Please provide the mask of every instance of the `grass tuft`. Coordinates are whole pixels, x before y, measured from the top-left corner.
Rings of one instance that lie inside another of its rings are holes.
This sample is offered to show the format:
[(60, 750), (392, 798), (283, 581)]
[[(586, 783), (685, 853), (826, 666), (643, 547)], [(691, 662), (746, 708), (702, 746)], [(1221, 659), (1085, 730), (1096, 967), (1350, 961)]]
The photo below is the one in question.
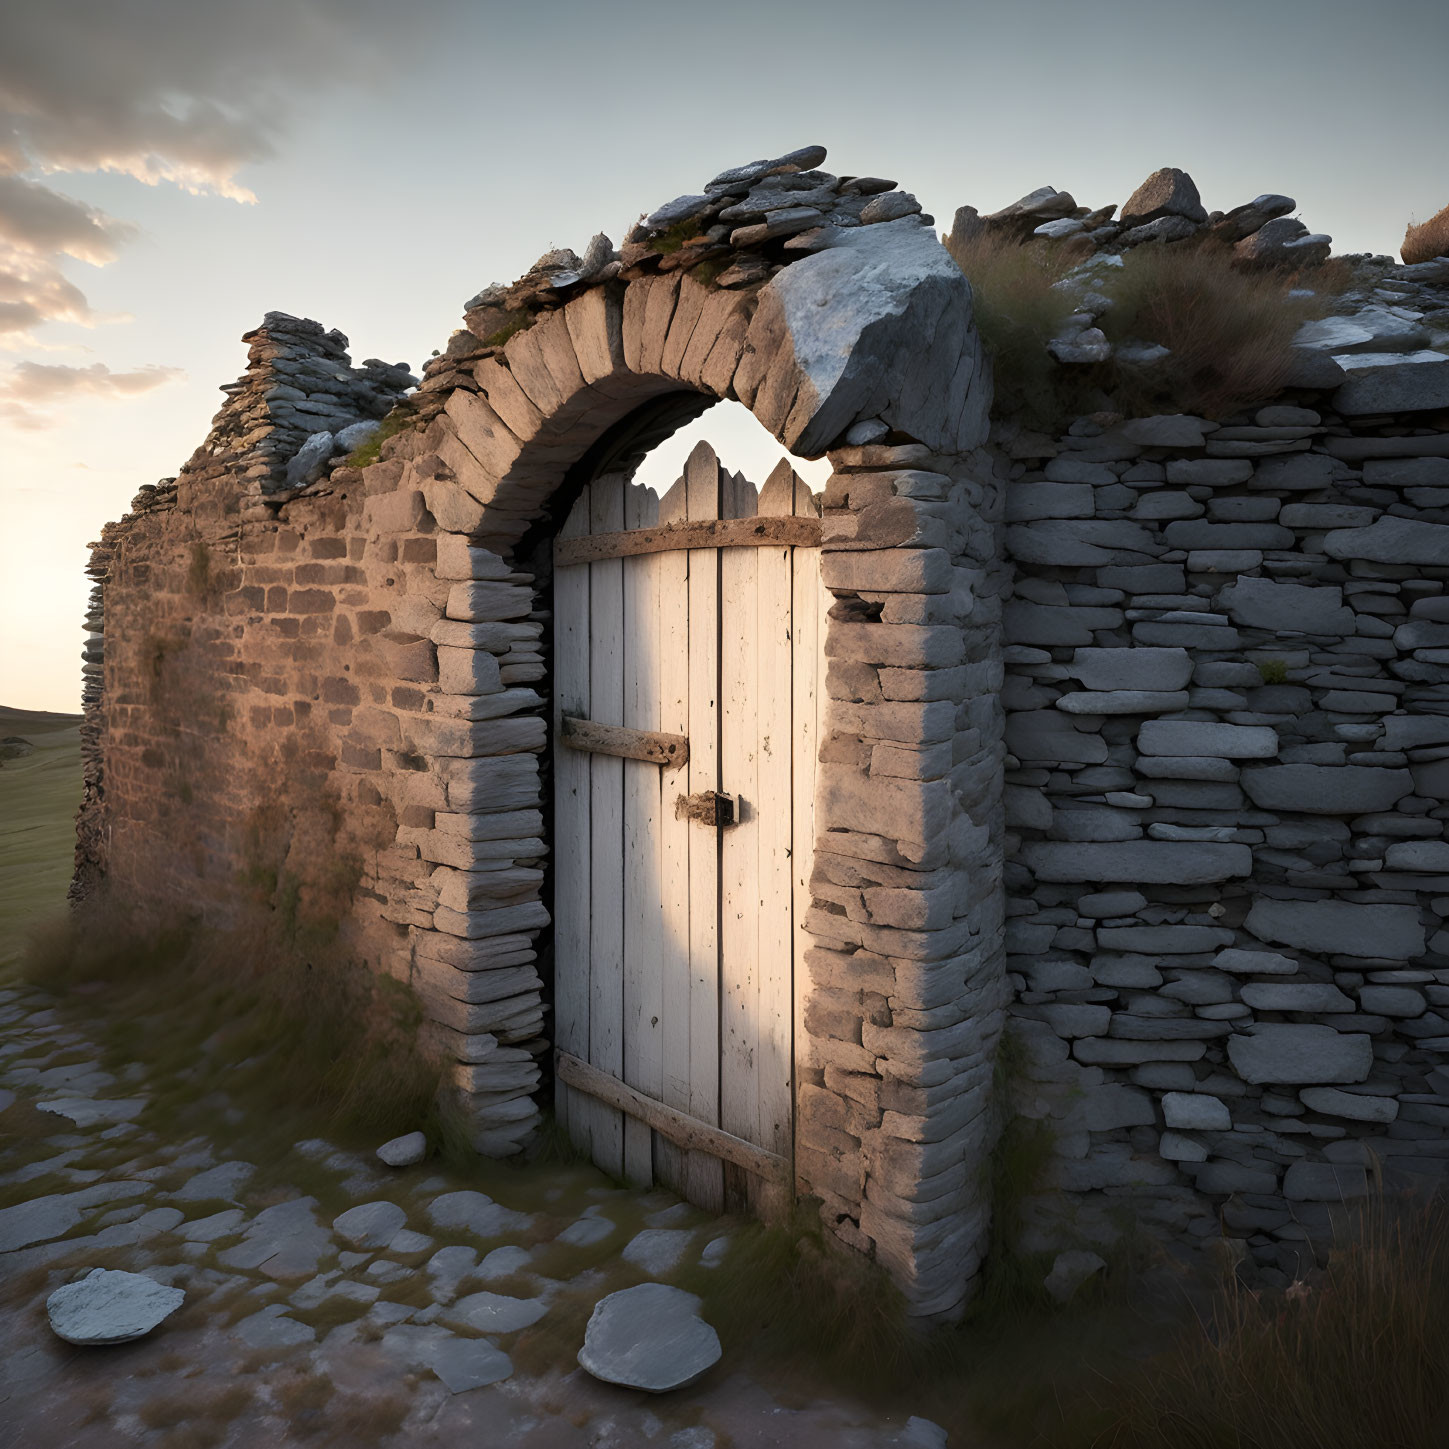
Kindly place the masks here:
[(1449, 255), (1449, 205), (1419, 225), (1409, 223), (1399, 252), (1406, 265), (1420, 263)]
[(363, 468), (380, 460), (383, 443), (409, 429), (415, 420), (411, 410), (404, 405), (393, 408), (382, 420), (378, 430), (356, 448), (345, 461), (344, 466)]
[(1116, 1406), (1115, 1422), (1100, 1442), (1102, 1449), (1240, 1449), (1441, 1449), (1449, 1440), (1449, 1205), (1442, 1198), (1416, 1202), (1379, 1196), (1370, 1199), (1353, 1229), (1344, 1235), (1324, 1270), (1280, 1292), (1252, 1292), (1234, 1278), (1226, 1283), (1208, 1322), (1192, 1327), (1126, 1384), (1109, 1385), (1101, 1397)]
[(414, 1128), (431, 1114), (441, 1068), (420, 1043), (421, 1010), (404, 985), (371, 972), (334, 941), (326, 949), (305, 950), (278, 924), (229, 932), (179, 928), (147, 934), (119, 913), (97, 903), (38, 940), (23, 966), (28, 981), (60, 995), (83, 994), (107, 1058), (115, 1067), (142, 1061), (150, 1070), (148, 1120), (175, 1129), (219, 1093), (263, 1120), (274, 1118), (295, 1138), (309, 1121), (323, 1133), (351, 1134), (369, 1142)]
[(511, 312), (507, 321), (497, 329), (482, 340), (483, 347), (503, 347), (514, 336), (532, 326), (537, 319), (534, 313), (526, 308), (518, 308)]
[[(1318, 268), (1313, 278), (1237, 267), (1230, 247), (1207, 240), (1199, 244), (1149, 245), (1134, 248), (1104, 287), (1114, 304), (1099, 323), (1113, 344), (1136, 338), (1168, 348), (1171, 356), (1145, 369), (1119, 368), (1118, 392), (1135, 412), (1170, 404), (1207, 417), (1222, 418), (1280, 394), (1295, 367), (1294, 339), (1302, 324), (1325, 314), (1325, 296), (1341, 289), (1345, 280), (1335, 268)], [(1291, 290), (1313, 290), (1313, 296), (1290, 297)]]
[[(1124, 253), (1122, 267), (1100, 269), (1091, 286), (1111, 302), (1096, 322), (1112, 343), (1143, 342), (1168, 348), (1170, 357), (1139, 368), (1114, 359), (1098, 365), (1058, 365), (1045, 349), (1077, 305), (1077, 289), (1060, 285), (1086, 256), (1075, 240), (1021, 239), (999, 231), (984, 231), (968, 238), (947, 238), (946, 247), (974, 287), (976, 324), (994, 364), (997, 415), (1014, 417), (1037, 429), (1058, 430), (1074, 417), (1106, 407), (1131, 415), (1180, 410), (1219, 419), (1280, 394), (1294, 367), (1293, 338), (1303, 322), (1324, 315), (1329, 297), (1343, 291), (1351, 279), (1345, 266), (1335, 262), (1293, 275), (1238, 267), (1231, 248), (1211, 240), (1137, 246)], [(1290, 296), (1297, 289), (1313, 295)]]
[(945, 246), (973, 286), (975, 323), (993, 363), (997, 413), (1020, 416), (1032, 426), (1051, 428), (1058, 422), (1062, 409), (1060, 369), (1045, 348), (1048, 341), (1056, 335), (1076, 305), (1069, 291), (1056, 285), (1082, 260), (1080, 249), (1053, 243), (1022, 245), (1015, 238), (983, 231), (968, 239), (948, 238)]

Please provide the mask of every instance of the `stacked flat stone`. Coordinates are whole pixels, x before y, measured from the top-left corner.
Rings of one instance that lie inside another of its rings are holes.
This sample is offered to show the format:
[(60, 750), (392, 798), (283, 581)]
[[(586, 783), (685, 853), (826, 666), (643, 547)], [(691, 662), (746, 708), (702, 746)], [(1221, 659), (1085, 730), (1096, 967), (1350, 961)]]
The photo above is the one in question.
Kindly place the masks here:
[[(1439, 363), (1405, 362), (1423, 338), (1387, 322), (1356, 335), (1329, 319), (1314, 339), (1339, 381), (1220, 424), (1189, 416), (1084, 419), (1053, 440), (998, 423), (995, 438), (1010, 467), (1005, 542), (1017, 579), (1005, 616), (1009, 922), (1014, 1026), (1032, 1061), (1016, 1105), (1057, 1127), (1056, 1198), (1036, 1201), (1032, 1246), (1067, 1246), (1078, 1232), (1110, 1238), (1112, 1205), (1129, 1205), (1157, 1229), (1201, 1244), (1223, 1231), (1243, 1241), (1271, 1282), (1298, 1276), (1327, 1236), (1332, 1205), (1366, 1192), (1376, 1158), (1392, 1184), (1442, 1181), (1449, 1168), (1449, 401)], [(1429, 271), (1385, 267), (1385, 286), (1428, 287)]]
[[(1167, 357), (1166, 348), (1131, 341), (1115, 349), (1097, 323), (1112, 303), (1102, 290), (1126, 251), (1151, 243), (1172, 244), (1210, 239), (1229, 247), (1242, 267), (1297, 272), (1328, 260), (1333, 240), (1290, 216), (1297, 202), (1285, 195), (1265, 194), (1228, 212), (1206, 212), (1192, 177), (1177, 168), (1165, 168), (1151, 175), (1128, 201), (1115, 222), (1116, 204), (1094, 210), (1077, 204), (1071, 194), (1046, 186), (983, 218), (971, 205), (957, 210), (948, 244), (963, 244), (981, 234), (1011, 237), (1030, 246), (1069, 242), (1084, 258), (1059, 284), (1074, 295), (1075, 311), (1046, 347), (1061, 365), (1099, 364), (1113, 358), (1148, 366)], [(1340, 258), (1351, 270), (1352, 283), (1331, 301), (1332, 316), (1304, 326), (1297, 340), (1299, 358), (1294, 385), (1327, 390), (1350, 374), (1365, 376), (1361, 396), (1383, 412), (1410, 405), (1402, 397), (1423, 388), (1449, 364), (1449, 258), (1399, 267), (1388, 257), (1363, 254)]]
[(981, 232), (1057, 241), (1071, 238), (1080, 249), (1114, 255), (1151, 242), (1173, 243), (1206, 236), (1231, 247), (1244, 263), (1297, 269), (1321, 263), (1331, 252), (1331, 236), (1309, 232), (1307, 226), (1288, 215), (1296, 209), (1294, 198), (1269, 192), (1227, 212), (1207, 212), (1191, 175), (1177, 168), (1162, 168), (1148, 177), (1123, 206), (1118, 218), (1116, 203), (1094, 209), (1078, 205), (1072, 194), (1047, 186), (1031, 192), (997, 212), (982, 216), (969, 204), (956, 210), (951, 237), (964, 242)]
[(518, 282), (487, 287), (465, 305), (464, 328), (454, 333), (442, 355), (428, 362), (418, 394), (407, 406), (423, 423), (437, 415), (452, 390), (476, 390), (473, 365), (498, 354), (511, 336), (590, 288), (604, 283), (681, 272), (724, 290), (754, 287), (769, 280), (796, 259), (832, 247), (843, 230), (909, 218), (924, 228), (935, 224), (913, 195), (899, 190), (893, 181), (875, 177), (838, 177), (817, 169), (826, 157), (825, 147), (813, 146), (723, 171), (698, 192), (681, 196), (656, 209), (631, 227), (618, 250), (605, 233), (595, 235), (582, 257), (567, 248), (546, 252)]
[(229, 459), (254, 493), (271, 497), (315, 481), (336, 461), (355, 448), (417, 382), (405, 364), (389, 364), (371, 358), (355, 369), (350, 362), (347, 336), (309, 320), (269, 311), (260, 326), (242, 336), (250, 344), (247, 371), (239, 381), (222, 387), (228, 401), (214, 418), (211, 432), (191, 467), (205, 460)]
[(82, 721), (79, 732), (83, 774), (83, 793), (76, 819), (77, 836), (73, 875), (67, 895), (75, 903), (89, 896), (106, 872), (106, 839), (104, 805), (105, 714), (104, 709), (104, 651), (106, 583), (118, 548), (138, 518), (153, 511), (173, 508), (176, 498), (176, 479), (168, 478), (155, 485), (143, 485), (124, 518), (105, 525), (100, 540), (91, 544), (86, 573), (92, 581), (83, 625), (87, 635), (82, 650)]

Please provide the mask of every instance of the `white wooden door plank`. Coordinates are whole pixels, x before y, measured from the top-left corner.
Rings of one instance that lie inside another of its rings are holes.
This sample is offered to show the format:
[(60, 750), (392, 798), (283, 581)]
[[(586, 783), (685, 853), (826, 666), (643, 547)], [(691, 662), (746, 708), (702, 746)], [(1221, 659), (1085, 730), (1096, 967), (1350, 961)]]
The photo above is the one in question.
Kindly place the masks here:
[[(591, 790), (590, 843), (591, 859), (589, 1063), (615, 1077), (623, 1076), (623, 796), (624, 760), (595, 753), (589, 755)], [(606, 724), (621, 724), (623, 705), (623, 559), (590, 563), (590, 717)], [(589, 1103), (593, 1160), (614, 1177), (624, 1176), (622, 1113), (594, 1100)], [(625, 479), (617, 474), (594, 479), (590, 492), (590, 532), (599, 533), (623, 529)]]
[[(793, 817), (792, 548), (780, 546), (756, 549), (758, 614), (756, 707), (758, 816), (758, 893), (756, 979), (758, 1021), (755, 1062), (758, 1097), (757, 1125), (750, 1140), (774, 1153), (787, 1156), (791, 1149), (793, 1005)], [(790, 516), (794, 510), (794, 473), (783, 460), (762, 489), (758, 505), (761, 516)], [(751, 1200), (758, 1197), (758, 1182), (752, 1182)]]
[[(759, 1111), (758, 1043), (759, 1037), (758, 938), (761, 792), (758, 771), (759, 626), (758, 549), (725, 550), (721, 559), (720, 789), (739, 800), (735, 823), (720, 834), (720, 1127), (750, 1141), (758, 1131)], [(755, 513), (755, 488), (738, 474), (725, 480), (724, 499), (726, 516), (747, 517)], [(727, 1205), (738, 1210), (747, 1206), (747, 1183), (740, 1169), (726, 1168)]]
[[(554, 923), (554, 966), (555, 1034), (559, 1047), (573, 1055), (587, 1057), (589, 1044), (590, 790), (589, 756), (559, 746), (561, 715), (589, 716), (589, 565), (559, 568), (554, 579), (554, 821), (553, 854), (555, 876)], [(558, 1120), (580, 1151), (591, 1152), (591, 1118), (586, 1099), (558, 1082), (555, 1097)], [(587, 485), (561, 528), (559, 536), (576, 537), (589, 532), (590, 491)]]
[[(662, 776), (659, 820), (661, 921), (659, 946), (660, 994), (661, 1101), (684, 1113), (690, 1110), (690, 905), (689, 882), (690, 822), (675, 815), (675, 799), (689, 790), (688, 767)], [(689, 552), (678, 551), (658, 556), (660, 730), (688, 736), (690, 732), (689, 703)], [(657, 1133), (653, 1144), (657, 1178), (681, 1194), (687, 1193), (684, 1153)], [(663, 524), (687, 520), (686, 481), (682, 478), (659, 500), (658, 523)]]
[[(661, 768), (652, 762), (628, 759), (623, 762), (624, 856), (623, 875), (623, 1081), (653, 1100), (659, 1100), (662, 1092), (661, 864), (660, 827)], [(660, 613), (658, 584), (661, 554), (623, 558), (623, 726), (654, 731), (660, 728), (659, 630)], [(636, 1117), (626, 1114), (623, 1120), (624, 1172), (629, 1181), (645, 1186), (653, 1185), (652, 1129)], [(657, 520), (658, 500), (652, 491), (631, 482), (624, 491), (624, 528), (651, 528)]]
[[(793, 629), (792, 669), (793, 719), (792, 779), (793, 1009), (794, 1051), (805, 1042), (804, 1012), (809, 978), (804, 958), (811, 940), (804, 926), (810, 905), (815, 837), (815, 779), (821, 735), (825, 671), (824, 634), (828, 597), (821, 582), (818, 549), (796, 548), (792, 561)], [(798, 514), (813, 515), (820, 511), (806, 484), (797, 479), (793, 507)]]
[[(720, 1126), (719, 989), (719, 831), (695, 822), (687, 822), (689, 861), (689, 1114), (711, 1125)], [(688, 553), (688, 706), (690, 749), (688, 793), (719, 790), (719, 660), (720, 552), (702, 548)], [(689, 520), (721, 517), (721, 471), (714, 450), (703, 442), (694, 449), (685, 465), (686, 510)], [(724, 1209), (723, 1164), (703, 1152), (689, 1152), (685, 1164), (686, 1196), (711, 1212)]]

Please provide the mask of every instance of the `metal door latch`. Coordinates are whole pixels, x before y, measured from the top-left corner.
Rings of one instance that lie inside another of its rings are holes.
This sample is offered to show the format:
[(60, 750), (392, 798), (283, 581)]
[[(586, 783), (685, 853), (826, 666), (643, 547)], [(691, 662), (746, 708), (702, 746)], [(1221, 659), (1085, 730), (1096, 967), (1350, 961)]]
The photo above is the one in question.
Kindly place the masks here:
[(676, 818), (696, 821), (707, 825), (719, 827), (733, 825), (738, 819), (737, 800), (735, 796), (709, 791), (677, 797), (675, 811)]

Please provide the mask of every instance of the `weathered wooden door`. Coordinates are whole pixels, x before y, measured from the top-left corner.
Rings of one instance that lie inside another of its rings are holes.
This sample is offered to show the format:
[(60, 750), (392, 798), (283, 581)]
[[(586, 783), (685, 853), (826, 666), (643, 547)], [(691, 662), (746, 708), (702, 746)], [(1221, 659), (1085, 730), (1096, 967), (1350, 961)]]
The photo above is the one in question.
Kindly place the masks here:
[(671, 1186), (702, 1206), (772, 1212), (791, 1192), (796, 958), (802, 949), (813, 843), (813, 789), (823, 691), (824, 592), (819, 579), (817, 502), (785, 463), (761, 490), (721, 467), (712, 449), (701, 443), (664, 499), (620, 476), (602, 476), (585, 488), (556, 539), (554, 596), (555, 952), (558, 1112), (575, 1142), (612, 1175)]

